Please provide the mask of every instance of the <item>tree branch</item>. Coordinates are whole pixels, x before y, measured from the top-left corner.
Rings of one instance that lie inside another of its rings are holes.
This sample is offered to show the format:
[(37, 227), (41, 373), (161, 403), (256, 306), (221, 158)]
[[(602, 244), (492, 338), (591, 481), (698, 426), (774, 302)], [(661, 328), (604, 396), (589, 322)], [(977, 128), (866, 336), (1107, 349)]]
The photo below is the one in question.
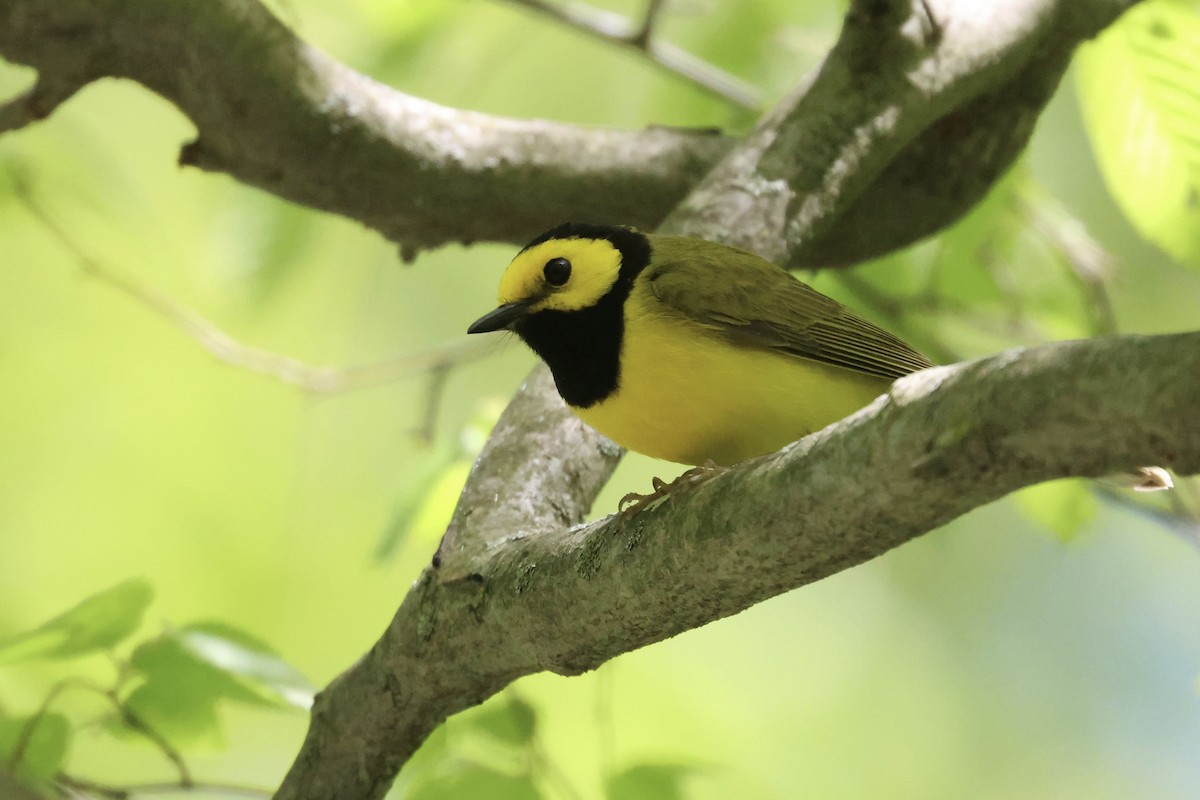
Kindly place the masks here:
[(718, 166), (682, 206), (689, 219), (680, 226), (689, 233), (712, 227), (731, 231), (729, 241), (792, 267), (842, 264), (877, 255), (918, 239), (954, 220), (977, 202), (1024, 148), (1038, 115), (1056, 87), (1078, 42), (1099, 32), (1136, 0), (1020, 0), (982, 5), (954, 0), (862, 2), (851, 3), (841, 37), (815, 76)]
[(740, 79), (693, 55), (670, 44), (655, 41), (653, 35), (663, 5), (662, 0), (649, 0), (642, 22), (636, 25), (627, 18), (611, 12), (574, 3), (565, 5), (541, 0), (507, 0), (516, 5), (523, 6), (591, 35), (616, 44), (632, 48), (642, 53), (653, 63), (671, 73), (681, 77), (713, 95), (747, 109), (759, 110), (761, 103), (758, 91)]
[(218, 360), (235, 367), (267, 376), (312, 395), (325, 395), (359, 390), (423, 373), (433, 373), (440, 384), (446, 371), (452, 367), (481, 357), (491, 349), (486, 343), (458, 341), (376, 361), (342, 366), (311, 365), (292, 357), (241, 342), (209, 320), (155, 288), (140, 282), (131, 275), (106, 264), (88, 252), (46, 208), (21, 176), (16, 176), (16, 196), (26, 209), (77, 261), (82, 272), (130, 298), (143, 308), (161, 317)]
[[(1097, 476), (1144, 463), (1166, 463), (1182, 473), (1200, 472), (1200, 332), (1169, 336), (1109, 338), (1056, 344), (919, 373), (899, 381), (890, 394), (859, 414), (772, 455), (747, 463), (624, 525), (614, 516), (584, 527), (564, 528), (544, 513), (508, 524), (509, 537), (484, 547), (443, 555), (442, 567), (427, 569), (403, 603), (387, 633), (362, 662), (319, 695), (306, 745), (279, 793), (279, 798), (377, 798), (383, 795), (395, 771), (442, 718), (481, 701), (517, 677), (545, 669), (570, 676), (596, 667), (611, 657), (742, 610), (754, 603), (858, 564), (1023, 486), (1058, 477)], [(520, 475), (505, 490), (529, 499), (555, 497), (536, 476)], [(498, 522), (483, 505), (481, 519), (460, 514), (459, 524), (491, 529)]]
[(183, 164), (221, 172), (295, 202), (356, 219), (402, 245), (407, 254), (452, 241), (524, 241), (566, 217), (631, 223), (651, 228), (729, 146), (728, 139), (713, 133), (660, 128), (629, 132), (585, 128), (542, 121), (520, 121), (443, 107), (396, 91), (349, 69), (300, 39), (254, 0), (0, 0), (0, 55), (38, 69), (41, 80), (57, 80), (57, 76), (122, 77), (136, 80), (177, 105), (197, 126), (199, 134), (179, 155)]
[[(181, 163), (220, 172), (292, 201), (358, 220), (399, 244), (405, 256), (452, 241), (523, 241), (564, 219), (626, 223), (653, 230), (733, 144), (718, 134), (662, 128), (626, 132), (503, 118), (446, 108), (393, 90), (349, 69), (295, 36), (257, 0), (0, 0), (0, 55), (40, 71), (33, 93), (0, 107), (0, 131), (40, 118), (86, 82), (108, 76), (136, 80), (178, 106), (197, 125), (198, 137), (181, 151)], [(1134, 0), (1020, 0), (983, 8), (956, 0), (929, 1), (935, 25), (906, 0), (853, 5), (840, 42), (807, 88), (784, 105), (787, 125), (774, 118), (693, 202), (691, 231), (724, 231), (770, 256), (795, 265), (840, 265), (889, 252), (950, 223), (972, 206), (1018, 154), (1077, 43), (1101, 29)]]

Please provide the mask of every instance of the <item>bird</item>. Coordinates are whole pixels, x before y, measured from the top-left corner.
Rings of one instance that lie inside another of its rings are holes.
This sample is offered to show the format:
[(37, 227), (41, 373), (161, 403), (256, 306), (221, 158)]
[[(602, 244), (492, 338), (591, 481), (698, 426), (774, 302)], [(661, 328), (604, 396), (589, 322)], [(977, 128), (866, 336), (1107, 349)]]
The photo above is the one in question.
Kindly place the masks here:
[(516, 334), (548, 365), (561, 398), (581, 420), (629, 450), (685, 465), (727, 467), (776, 450), (857, 411), (885, 392), (896, 379), (934, 364), (911, 346), (754, 253), (698, 238), (652, 234), (621, 226), (566, 222), (536, 237), (513, 258), (499, 282), (498, 306), (468, 327), (469, 334), (507, 330)]

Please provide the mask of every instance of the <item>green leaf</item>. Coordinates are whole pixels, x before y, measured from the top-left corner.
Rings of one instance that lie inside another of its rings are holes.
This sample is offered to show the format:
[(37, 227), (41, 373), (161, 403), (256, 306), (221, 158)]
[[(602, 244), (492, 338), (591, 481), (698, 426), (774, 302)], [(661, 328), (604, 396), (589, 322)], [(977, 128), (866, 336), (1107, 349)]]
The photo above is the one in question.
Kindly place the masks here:
[(394, 500), (392, 514), (375, 550), (375, 559), (381, 563), (394, 555), (397, 549), (407, 538), (413, 522), (425, 506), (427, 499), (441, 481), (446, 470), (456, 463), (452, 453), (448, 448), (440, 448), (420, 457), (406, 469), (401, 482), (401, 488)]
[(425, 784), (433, 776), (442, 772), (449, 761), (447, 756), (449, 738), (446, 725), (440, 725), (430, 735), (405, 765), (386, 797), (386, 800), (405, 800), (409, 798), (412, 787)]
[(526, 701), (510, 692), (491, 702), (464, 720), (465, 723), (483, 732), (491, 737), (512, 745), (525, 746), (535, 734), (537, 721), (535, 709)]
[(1051, 530), (1064, 542), (1072, 540), (1087, 523), (1094, 519), (1097, 513), (1097, 503), (1087, 484), (1079, 480), (1065, 479), (1045, 483), (1026, 488), (1016, 495), (1018, 505), (1029, 518)]
[(517, 776), (505, 774), (477, 764), (466, 764), (450, 770), (442, 770), (414, 783), (410, 791), (406, 796), (406, 800), (464, 800), (476, 798), (491, 800), (540, 800), (541, 794), (528, 776)]
[(255, 692), (259, 698), (277, 706), (289, 706), (304, 710), (311, 708), (314, 694), (313, 687), (296, 668), (285, 661), (269, 646), (246, 633), (220, 622), (194, 623), (179, 630), (175, 634), (189, 652), (199, 660), (238, 678), (243, 686)]
[(47, 800), (61, 796), (53, 788), (49, 787), (38, 789), (22, 782), (20, 783), (14, 778), (0, 764), (0, 798), (7, 800)]
[(1105, 181), (1120, 207), (1140, 233), (1180, 261), (1200, 267), (1200, 19), (1194, 11), (1169, 0), (1152, 0), (1135, 7), (1093, 42), (1080, 48), (1076, 84), (1088, 132)]
[(471, 417), (460, 431), (457, 448), (439, 448), (413, 465), (404, 479), (404, 487), (397, 497), (391, 518), (376, 550), (376, 558), (381, 561), (392, 555), (397, 547), (408, 538), (422, 544), (436, 544), (444, 533), (473, 464), (504, 408), (502, 403), (489, 400), (476, 405)]
[(606, 780), (606, 797), (610, 800), (683, 800), (686, 796), (683, 787), (684, 779), (694, 772), (694, 767), (677, 764), (644, 764), (632, 766)]
[(260, 641), (227, 625), (212, 622), (194, 624), (168, 632), (138, 647), (131, 658), (131, 666), (142, 681), (126, 699), (125, 705), (135, 716), (172, 741), (218, 740), (220, 732), (216, 706), (223, 700), (274, 708), (309, 708), (314, 690), (300, 674)]
[[(40, 716), (32, 729), (27, 730), (32, 718), (0, 718), (0, 763), (20, 780), (36, 787), (48, 785), (60, 769), (66, 757), (72, 732), (70, 723), (64, 715), (56, 713), (47, 713)], [(14, 768), (10, 763), (13, 753), (24, 737), (26, 737), (19, 760)]]
[(230, 676), (196, 658), (175, 638), (167, 636), (143, 644), (135, 651), (131, 664), (143, 681), (125, 700), (124, 704), (128, 711), (173, 743), (188, 743), (204, 740), (214, 743), (220, 742), (220, 729), (216, 706), (221, 699), (228, 697), (246, 702), (255, 702), (257, 698)]
[(452, 462), (440, 472), (424, 497), (409, 525), (409, 535), (415, 541), (425, 544), (435, 544), (440, 541), (451, 519), (454, 509), (473, 464), (472, 460), (463, 458)]
[(1017, 196), (1030, 181), (1028, 172), (1022, 165), (1009, 171), (969, 213), (942, 233), (936, 241), (935, 280), (942, 294), (970, 299), (972, 307), (982, 304), (1001, 305), (1005, 299), (986, 267), (990, 264), (1012, 261), (1023, 226), (1019, 225), (1013, 212)]
[(110, 649), (128, 637), (140, 626), (144, 612), (152, 598), (154, 592), (146, 580), (138, 578), (129, 580), (89, 597), (68, 611), (29, 631), (0, 640), (0, 665), (40, 658), (68, 658)]

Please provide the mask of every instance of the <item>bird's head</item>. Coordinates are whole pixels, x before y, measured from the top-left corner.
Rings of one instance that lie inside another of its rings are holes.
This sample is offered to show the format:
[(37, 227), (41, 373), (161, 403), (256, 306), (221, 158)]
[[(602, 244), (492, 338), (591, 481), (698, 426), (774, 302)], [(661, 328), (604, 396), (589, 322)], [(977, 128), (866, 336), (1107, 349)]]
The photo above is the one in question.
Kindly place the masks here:
[(632, 228), (567, 223), (544, 233), (529, 244), (514, 258), (501, 278), (498, 294), (499, 306), (472, 324), (467, 333), (479, 333), (505, 329), (519, 330), (521, 321), (540, 312), (575, 312), (594, 307), (620, 283), (628, 283), (649, 260), (650, 246), (646, 236)]

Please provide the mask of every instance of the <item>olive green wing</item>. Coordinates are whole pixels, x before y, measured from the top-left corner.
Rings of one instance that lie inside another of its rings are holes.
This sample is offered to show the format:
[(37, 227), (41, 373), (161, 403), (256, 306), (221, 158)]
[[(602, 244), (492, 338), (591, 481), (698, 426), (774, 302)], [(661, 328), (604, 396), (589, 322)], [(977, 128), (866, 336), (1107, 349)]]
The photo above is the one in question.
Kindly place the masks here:
[(686, 317), (738, 345), (769, 350), (826, 363), (891, 380), (934, 365), (931, 361), (890, 333), (861, 318), (842, 305), (797, 280), (783, 270), (752, 253), (697, 239), (653, 236), (653, 259), (642, 275), (652, 295), (667, 308)]

